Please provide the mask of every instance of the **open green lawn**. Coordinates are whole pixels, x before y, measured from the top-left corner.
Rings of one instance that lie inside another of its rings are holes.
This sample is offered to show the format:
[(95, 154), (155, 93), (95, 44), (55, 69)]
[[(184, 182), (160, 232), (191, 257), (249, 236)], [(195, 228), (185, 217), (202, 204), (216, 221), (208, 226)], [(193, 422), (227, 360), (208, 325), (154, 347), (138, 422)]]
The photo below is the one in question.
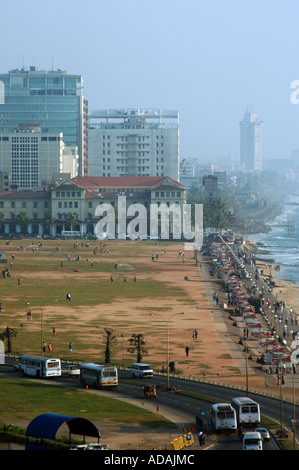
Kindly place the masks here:
[(1, 403), (6, 405), (0, 407), (0, 422), (15, 422), (18, 420), (31, 420), (40, 414), (47, 413), (65, 414), (71, 416), (82, 417), (94, 421), (98, 421), (106, 420), (127, 423), (134, 423), (141, 424), (148, 427), (174, 426), (162, 416), (119, 400), (105, 397), (87, 392), (85, 390), (79, 391), (63, 387), (47, 385), (25, 380), (19, 380), (1, 379), (0, 398)]
[[(78, 239), (78, 246), (73, 247), (76, 241), (54, 240), (42, 240), (42, 249), (33, 252), (39, 240), (25, 240), (12, 240), (12, 245), (6, 246), (5, 240), (0, 241), (0, 251), (6, 251), (7, 263), (0, 265), (0, 334), (8, 326), (18, 334), (11, 338), (11, 352), (16, 355), (23, 354), (41, 355), (41, 338), (47, 343), (51, 340), (53, 347), (52, 356), (75, 362), (104, 362), (105, 339), (104, 328), (113, 329), (116, 339), (111, 348), (111, 363), (117, 366), (127, 366), (136, 360), (136, 356), (127, 352), (128, 340), (132, 334), (144, 333), (148, 345), (155, 342), (152, 319), (144, 321), (148, 316), (148, 308), (157, 313), (168, 313), (168, 303), (175, 298), (190, 306), (190, 301), (182, 289), (174, 288), (168, 281), (162, 282), (157, 280), (155, 274), (158, 266), (150, 260), (153, 255), (163, 256), (165, 244), (109, 241), (109, 254), (100, 253), (100, 241), (89, 241), (87, 246)], [(173, 426), (161, 416), (116, 399), (105, 398), (85, 391), (78, 391), (31, 381), (1, 379), (0, 394), (1, 403), (6, 405), (0, 407), (0, 421), (14, 424), (18, 420), (30, 420), (40, 414), (47, 412), (60, 413), (95, 420), (105, 420), (129, 423), (139, 423), (146, 426)], [(140, 318), (133, 323), (128, 323), (124, 307), (125, 302), (132, 302), (140, 307)], [(161, 352), (162, 361), (165, 355), (165, 339), (154, 347)], [(168, 263), (165, 257), (164, 262), (171, 272), (173, 262), (173, 256)], [(157, 327), (162, 330), (164, 339), (165, 323), (156, 322)], [(2, 277), (2, 269), (9, 269), (11, 277)], [(113, 314), (107, 314), (104, 308), (113, 305)], [(71, 302), (66, 302), (66, 292), (71, 292)], [(161, 305), (154, 304), (150, 299), (161, 299)], [(72, 352), (67, 348), (70, 341), (75, 345)], [(32, 311), (32, 317), (29, 321), (25, 314)], [(92, 314), (88, 318), (84, 316), (85, 311)], [(55, 338), (52, 333), (54, 326), (57, 332)], [(7, 350), (7, 339), (4, 346)], [(22, 246), (23, 251), (17, 249)]]
[[(152, 321), (143, 322), (149, 311), (166, 313), (173, 299), (179, 300), (184, 306), (192, 303), (181, 288), (175, 288), (170, 282), (157, 280), (155, 274), (160, 265), (151, 261), (152, 256), (158, 254), (170, 273), (176, 258), (164, 256), (164, 248), (174, 249), (174, 244), (163, 243), (159, 245), (155, 242), (108, 241), (109, 254), (100, 252), (103, 247), (99, 241), (85, 241), (59, 240), (41, 240), (42, 248), (33, 251), (38, 245), (38, 240), (12, 240), (12, 245), (6, 245), (5, 240), (0, 243), (0, 250), (6, 251), (7, 263), (0, 265), (0, 301), (2, 309), (0, 313), (0, 333), (8, 326), (15, 329), (17, 336), (11, 339), (12, 353), (41, 354), (41, 337), (46, 343), (51, 342), (54, 356), (74, 361), (82, 361), (103, 362), (105, 343), (104, 328), (113, 329), (117, 339), (111, 347), (112, 353), (112, 360), (115, 365), (128, 365), (135, 357), (126, 352), (128, 341), (132, 334), (143, 333), (148, 341), (153, 336)], [(141, 310), (134, 324), (129, 324), (123, 307), (126, 302), (133, 302)], [(2, 269), (9, 269), (11, 277), (2, 278)], [(113, 305), (113, 314), (106, 314), (107, 305)], [(71, 303), (66, 302), (66, 292), (71, 292)], [(163, 352), (165, 348), (164, 340), (157, 347)], [(69, 341), (75, 346), (71, 354), (68, 349)], [(26, 315), (29, 310), (32, 314), (31, 320), (26, 320)], [(150, 299), (161, 300), (161, 305), (154, 304)], [(162, 319), (160, 329), (165, 329), (165, 323)], [(54, 339), (52, 331), (55, 326), (57, 333)], [(92, 317), (84, 316), (92, 311)]]

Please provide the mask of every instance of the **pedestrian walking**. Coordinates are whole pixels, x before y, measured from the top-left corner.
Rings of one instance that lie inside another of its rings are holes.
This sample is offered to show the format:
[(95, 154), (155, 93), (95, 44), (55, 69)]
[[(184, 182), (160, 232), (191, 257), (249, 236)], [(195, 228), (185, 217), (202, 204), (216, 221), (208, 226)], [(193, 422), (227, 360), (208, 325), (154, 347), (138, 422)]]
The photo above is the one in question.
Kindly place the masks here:
[(205, 435), (201, 430), (198, 434), (198, 437), (200, 446), (205, 445)]
[(187, 358), (189, 355), (189, 348), (187, 345), (185, 349), (186, 355)]
[(69, 344), (69, 351), (72, 352), (72, 347), (73, 349), (71, 341)]
[(66, 295), (66, 299), (67, 301), (71, 301), (71, 297), (70, 293), (67, 293)]

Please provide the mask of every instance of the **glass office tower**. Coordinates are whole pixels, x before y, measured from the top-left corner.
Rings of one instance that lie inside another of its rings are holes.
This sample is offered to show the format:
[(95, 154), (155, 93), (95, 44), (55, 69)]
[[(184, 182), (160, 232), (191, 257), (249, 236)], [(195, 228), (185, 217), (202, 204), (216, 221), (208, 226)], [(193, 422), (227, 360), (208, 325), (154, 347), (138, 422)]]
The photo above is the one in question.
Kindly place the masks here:
[(64, 145), (78, 148), (79, 160), (79, 175), (83, 176), (87, 169), (87, 127), (88, 115), (87, 102), (83, 96), (83, 78), (79, 75), (70, 75), (64, 70), (51, 71), (37, 70), (34, 66), (28, 69), (13, 70), (5, 74), (0, 74), (0, 132), (13, 132), (22, 125), (29, 126), (35, 125), (40, 126), (42, 132), (57, 133), (63, 133)]

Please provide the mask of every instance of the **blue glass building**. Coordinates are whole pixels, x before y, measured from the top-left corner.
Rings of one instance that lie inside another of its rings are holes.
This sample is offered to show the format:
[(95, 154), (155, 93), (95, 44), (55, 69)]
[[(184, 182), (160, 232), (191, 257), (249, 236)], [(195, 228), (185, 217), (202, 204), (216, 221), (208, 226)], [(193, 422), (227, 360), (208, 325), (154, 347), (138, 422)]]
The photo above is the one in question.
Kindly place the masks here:
[(87, 175), (87, 145), (88, 111), (87, 101), (83, 98), (83, 78), (79, 75), (70, 75), (64, 70), (51, 71), (37, 70), (35, 66), (28, 69), (12, 70), (5, 74), (0, 74), (0, 132), (12, 132), (21, 125), (25, 126), (40, 125), (42, 132), (57, 133), (63, 133), (63, 140), (66, 146), (77, 146), (79, 156), (79, 176)]

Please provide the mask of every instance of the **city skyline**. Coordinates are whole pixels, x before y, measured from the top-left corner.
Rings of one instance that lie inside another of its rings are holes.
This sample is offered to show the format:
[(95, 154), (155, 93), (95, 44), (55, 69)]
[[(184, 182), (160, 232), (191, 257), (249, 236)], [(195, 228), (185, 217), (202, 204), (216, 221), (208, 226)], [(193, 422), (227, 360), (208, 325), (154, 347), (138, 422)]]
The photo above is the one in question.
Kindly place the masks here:
[[(30, 0), (25, 4), (18, 0), (13, 4), (6, 4), (0, 8), (4, 19), (0, 33), (1, 44), (5, 44), (2, 51), (1, 73), (17, 68), (35, 66), (39, 69), (51, 70), (64, 69), (70, 74), (82, 75), (84, 82), (84, 95), (89, 103), (89, 111), (112, 108), (146, 108), (177, 109), (180, 117), (180, 157), (206, 160), (227, 159), (240, 160), (239, 123), (247, 106), (264, 121), (263, 146), (264, 161), (273, 158), (288, 158), (293, 150), (299, 148), (299, 107), (291, 102), (291, 83), (299, 78), (296, 46), (299, 34), (296, 22), (299, 6), (292, 0), (288, 0), (282, 4), (278, 1), (243, 4), (233, 0), (221, 1), (189, 0), (183, 3), (177, 0), (145, 3), (134, 0), (125, 3), (119, 0), (108, 2), (89, 0), (83, 5), (76, 0), (62, 3)], [(77, 32), (84, 30), (86, 38)]]

